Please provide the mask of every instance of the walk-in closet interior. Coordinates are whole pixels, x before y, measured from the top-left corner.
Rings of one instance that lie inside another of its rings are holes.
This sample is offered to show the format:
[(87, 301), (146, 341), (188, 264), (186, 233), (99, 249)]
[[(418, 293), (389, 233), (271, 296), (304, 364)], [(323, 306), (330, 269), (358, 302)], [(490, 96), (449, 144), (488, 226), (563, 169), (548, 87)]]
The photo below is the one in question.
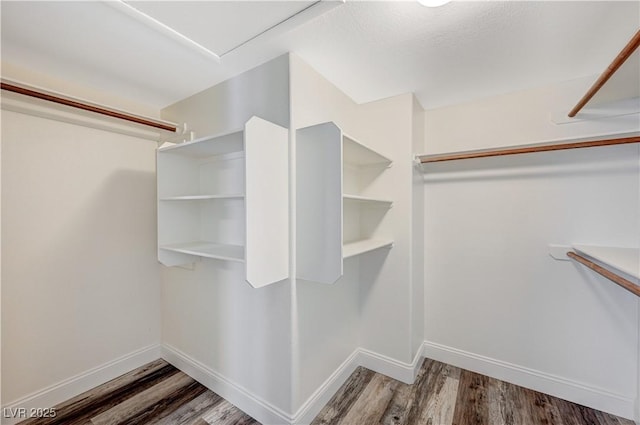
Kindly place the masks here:
[(640, 425), (640, 1), (204, 1), (198, 2), (113, 0), (89, 2), (4, 1), (0, 2), (2, 67), (0, 176), (1, 424), (235, 424)]

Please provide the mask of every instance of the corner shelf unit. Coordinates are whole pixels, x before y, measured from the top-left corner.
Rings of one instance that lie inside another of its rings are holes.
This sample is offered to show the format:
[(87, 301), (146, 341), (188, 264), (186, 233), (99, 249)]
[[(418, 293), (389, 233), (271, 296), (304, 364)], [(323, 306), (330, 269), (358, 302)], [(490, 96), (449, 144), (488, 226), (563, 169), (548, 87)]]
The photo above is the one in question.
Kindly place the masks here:
[(158, 259), (163, 265), (172, 266), (192, 263), (203, 258), (245, 263), (246, 279), (253, 287), (261, 287), (287, 278), (289, 266), (288, 227), (288, 130), (257, 117), (252, 117), (242, 129), (157, 149), (158, 234)]
[(391, 248), (394, 240), (389, 237), (379, 237), (377, 228), (393, 204), (389, 196), (369, 196), (368, 188), (376, 179), (385, 177), (385, 170), (391, 166), (392, 160), (344, 133), (332, 121), (300, 129), (296, 131), (297, 179), (296, 187), (297, 207), (297, 275), (301, 279), (330, 284), (335, 282), (343, 275), (343, 260), (382, 248)]

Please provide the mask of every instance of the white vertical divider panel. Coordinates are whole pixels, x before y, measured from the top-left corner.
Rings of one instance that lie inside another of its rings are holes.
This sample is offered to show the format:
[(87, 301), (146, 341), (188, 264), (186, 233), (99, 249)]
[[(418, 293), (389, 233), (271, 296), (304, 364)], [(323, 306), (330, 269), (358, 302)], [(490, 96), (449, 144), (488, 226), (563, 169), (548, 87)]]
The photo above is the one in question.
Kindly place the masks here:
[(195, 236), (197, 224), (194, 217), (188, 220), (191, 210), (180, 210), (179, 205), (162, 205), (161, 197), (183, 194), (191, 194), (190, 190), (194, 189), (197, 171), (193, 166), (194, 159), (178, 155), (167, 154), (157, 151), (156, 157), (157, 177), (157, 213), (158, 245), (158, 259), (164, 266), (179, 266), (195, 262), (193, 255), (174, 252), (159, 248), (163, 245), (188, 240), (183, 235), (191, 235)]
[(245, 147), (245, 177), (246, 243), (245, 247), (246, 279), (252, 286), (258, 288), (288, 278), (289, 274), (289, 200), (288, 196), (289, 178), (288, 145), (288, 130), (257, 117), (252, 117), (245, 125), (244, 139)]
[(343, 234), (343, 204), (342, 189), (343, 180), (342, 155), (342, 130), (331, 121), (297, 130), (296, 139), (297, 186), (296, 190), (297, 204), (297, 277), (309, 281), (332, 284), (336, 282), (343, 274), (342, 238)]

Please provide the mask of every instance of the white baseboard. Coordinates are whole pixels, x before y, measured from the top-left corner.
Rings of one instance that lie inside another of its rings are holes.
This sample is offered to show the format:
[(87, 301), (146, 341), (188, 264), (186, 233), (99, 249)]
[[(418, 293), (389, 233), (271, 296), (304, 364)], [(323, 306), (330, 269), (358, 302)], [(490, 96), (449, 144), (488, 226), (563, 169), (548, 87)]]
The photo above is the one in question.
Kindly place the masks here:
[(310, 423), (355, 370), (359, 365), (406, 383), (413, 383), (419, 369), (422, 356), (422, 349), (418, 351), (412, 363), (404, 363), (368, 350), (360, 348), (356, 349), (320, 386), (300, 407), (294, 414), (290, 414), (266, 401), (179, 350), (167, 344), (162, 344), (162, 358), (224, 398), (260, 422), (266, 425), (276, 425), (291, 424), (302, 425)]
[(377, 353), (361, 348), (356, 349), (338, 368), (307, 400), (296, 412), (293, 423), (297, 425), (306, 425), (312, 421), (354, 371), (357, 367), (362, 366), (375, 372), (380, 373), (400, 381), (410, 384), (414, 382), (420, 367), (423, 352), (422, 346), (417, 352), (412, 363), (405, 363)]
[(358, 361), (360, 349), (356, 349), (329, 377), (302, 405), (294, 415), (293, 423), (297, 425), (305, 425), (311, 423), (313, 420), (355, 370), (359, 365)]
[(257, 396), (241, 386), (233, 382), (207, 366), (168, 344), (161, 344), (162, 358), (177, 368), (219, 395), (264, 425), (277, 425), (290, 424), (292, 420), (291, 415)]
[[(432, 342), (425, 341), (411, 363), (405, 363), (362, 348), (356, 349), (299, 408), (295, 414), (290, 414), (255, 395), (172, 346), (165, 344), (161, 346), (157, 344), (140, 349), (114, 360), (65, 380), (3, 406), (3, 412), (15, 412), (19, 409), (45, 408), (53, 406), (161, 357), (229, 401), (265, 425), (309, 424), (359, 365), (406, 383), (413, 383), (420, 367), (421, 359), (426, 357), (512, 383), (626, 418), (633, 418), (635, 413), (635, 399), (564, 378)], [(1, 424), (12, 425), (25, 418), (2, 417)]]
[[(404, 363), (368, 350), (357, 348), (301, 406), (295, 414), (290, 414), (264, 400), (179, 350), (167, 344), (160, 345), (156, 344), (136, 351), (22, 398), (3, 407), (8, 412), (17, 412), (20, 408), (29, 413), (31, 408), (44, 408), (51, 407), (161, 357), (177, 368), (195, 379), (265, 425), (302, 424), (309, 424), (359, 365), (375, 371), (407, 383), (413, 382), (419, 368), (420, 350), (412, 363)], [(2, 425), (13, 425), (25, 418), (2, 418)]]
[(425, 341), (423, 347), (423, 355), (428, 358), (528, 388), (573, 402), (629, 419), (634, 417), (635, 400), (631, 398), (589, 385), (561, 377), (472, 353), (432, 342)]
[(132, 370), (142, 366), (161, 357), (160, 344), (154, 344), (140, 349), (109, 362), (62, 381), (3, 406), (1, 424), (6, 425), (11, 425), (26, 419), (17, 417), (12, 418), (9, 412), (15, 412), (21, 411), (29, 413), (31, 409), (49, 408), (109, 381)]
[(422, 352), (424, 348), (420, 347), (411, 363), (405, 363), (389, 357), (376, 353), (372, 351), (360, 348), (358, 351), (358, 365), (408, 384), (414, 383), (421, 364), (420, 360), (423, 358)]

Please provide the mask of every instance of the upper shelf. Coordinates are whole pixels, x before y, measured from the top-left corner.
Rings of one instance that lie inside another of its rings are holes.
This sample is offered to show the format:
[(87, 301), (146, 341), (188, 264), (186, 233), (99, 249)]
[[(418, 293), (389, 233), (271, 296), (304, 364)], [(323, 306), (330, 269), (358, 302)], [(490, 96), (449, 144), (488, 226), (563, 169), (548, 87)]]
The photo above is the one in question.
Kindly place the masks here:
[(640, 280), (640, 249), (636, 248), (626, 248), (586, 245), (572, 245), (577, 252), (594, 259), (614, 269)]
[(592, 98), (585, 106), (585, 110), (590, 107), (605, 104), (623, 99), (636, 98), (640, 97), (640, 49), (636, 49), (634, 53), (625, 61), (615, 73), (597, 93)]
[(593, 84), (568, 114), (570, 118), (574, 117), (588, 104), (595, 106), (599, 104), (608, 103), (625, 99), (636, 98), (640, 97), (640, 51), (638, 48), (640, 45), (640, 30), (638, 30), (628, 43)]
[(392, 160), (368, 147), (354, 138), (343, 133), (343, 159), (345, 163), (361, 166), (362, 165), (376, 165), (387, 166), (391, 165)]
[(244, 130), (240, 129), (220, 134), (203, 137), (195, 140), (170, 146), (164, 147), (158, 149), (158, 153), (168, 153), (182, 155), (190, 157), (205, 157), (243, 151), (244, 147)]
[(389, 248), (393, 246), (393, 240), (387, 239), (373, 239), (369, 238), (371, 239), (366, 239), (350, 242), (343, 244), (343, 257), (344, 259), (352, 257), (368, 252), (382, 248)]
[(567, 261), (573, 260), (583, 265), (614, 283), (634, 294), (640, 297), (640, 248), (630, 248), (576, 244), (572, 246), (555, 245), (551, 243), (549, 253), (553, 259)]

